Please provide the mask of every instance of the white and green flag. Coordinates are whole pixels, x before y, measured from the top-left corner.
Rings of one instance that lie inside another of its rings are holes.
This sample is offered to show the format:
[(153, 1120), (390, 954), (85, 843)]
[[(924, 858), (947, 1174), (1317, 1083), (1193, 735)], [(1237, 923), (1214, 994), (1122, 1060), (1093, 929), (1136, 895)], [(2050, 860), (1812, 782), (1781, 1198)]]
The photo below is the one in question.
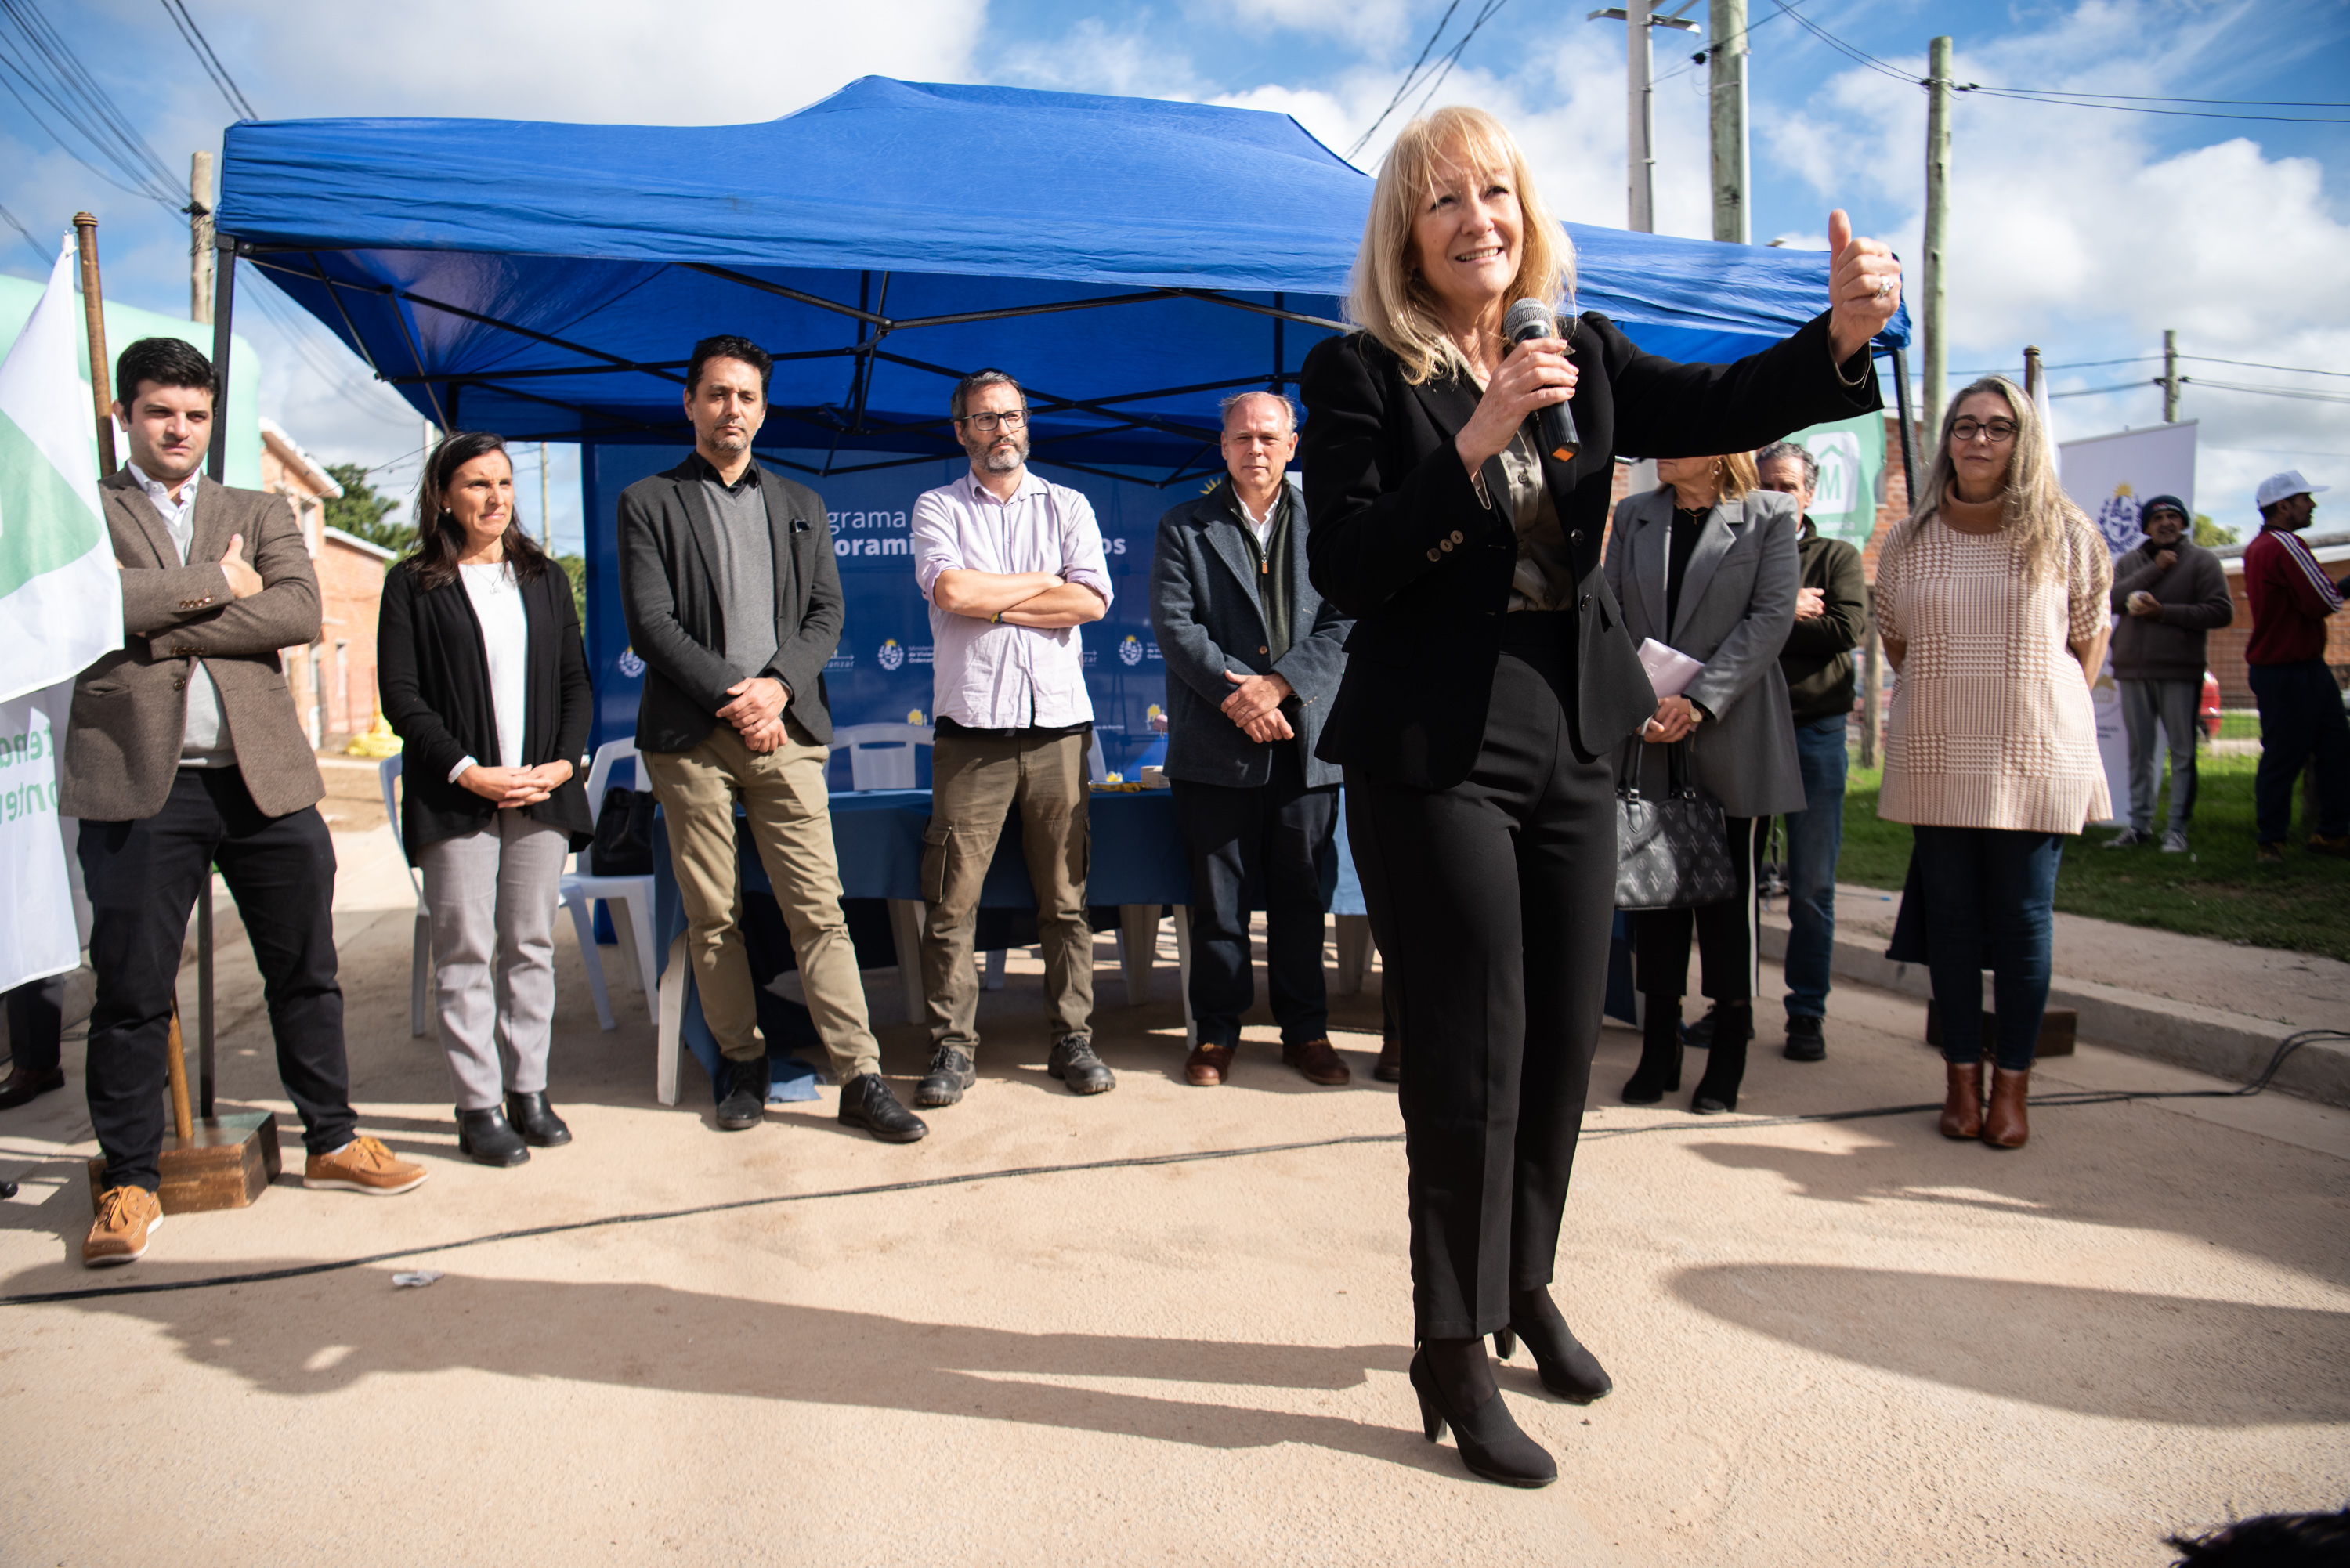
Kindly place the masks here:
[(119, 575), (100, 508), (91, 410), (77, 365), (83, 345), (70, 241), (63, 244), (45, 294), (0, 368), (0, 622), (8, 632), (0, 641), (0, 990), (71, 969), (79, 961), (78, 923), (65, 847), (68, 826), (57, 815), (61, 744), (74, 675), (123, 641)]

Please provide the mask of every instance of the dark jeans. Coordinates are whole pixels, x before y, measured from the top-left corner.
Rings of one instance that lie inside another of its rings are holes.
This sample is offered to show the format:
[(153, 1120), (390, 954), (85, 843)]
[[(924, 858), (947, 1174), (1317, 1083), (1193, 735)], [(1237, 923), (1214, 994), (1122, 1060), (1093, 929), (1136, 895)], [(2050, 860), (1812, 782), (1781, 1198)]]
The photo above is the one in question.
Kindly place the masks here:
[(62, 1012), (65, 978), (62, 974), (23, 983), (5, 992), (12, 1069), (31, 1076), (44, 1077), (58, 1070), (61, 1064)]
[(282, 1082), (304, 1122), (308, 1152), (328, 1153), (351, 1141), (357, 1122), (348, 1103), (343, 1016), (330, 911), (337, 863), (328, 829), (314, 807), (268, 818), (255, 805), (236, 767), (180, 770), (163, 806), (152, 818), (121, 822), (83, 821), (78, 848), (94, 918), (89, 950), (97, 991), (88, 1029), (88, 1099), (96, 1137), (108, 1163), (105, 1184), (156, 1189), (164, 1133), (169, 1015), (191, 913), (213, 866), (217, 864), (235, 901), (264, 982)]
[(2053, 898), (2065, 836), (2010, 830), (1919, 826), (1914, 829), (1917, 858), (1927, 905), (1926, 935), (1933, 997), (1946, 1061), (1963, 1065), (1981, 1060), (1981, 970), (1992, 969), (1997, 1024), (1996, 1064), (2012, 1072), (2028, 1069), (2033, 1062), (2052, 974)]
[(1805, 810), (1783, 816), (1786, 844), (1790, 932), (1784, 956), (1785, 1009), (1788, 1017), (1822, 1018), (1831, 984), (1831, 966), (1835, 923), (1835, 889), (1843, 835), (1843, 807), (1847, 774), (1846, 718), (1837, 716), (1796, 727), (1794, 732), (1806, 802)]
[(2255, 780), (2257, 838), (2262, 845), (2282, 844), (2291, 827), (2293, 789), (2305, 763), (2314, 758), (2316, 772), (2317, 819), (2313, 831), (2333, 838), (2350, 833), (2350, 718), (2345, 718), (2341, 691), (2324, 663), (2314, 660), (2290, 665), (2248, 666), (2248, 676), (2260, 712), (2262, 748)]
[(1690, 908), (1633, 911), (1629, 916), (1638, 987), (1644, 996), (1678, 1006), (1686, 992), (1688, 964), (1693, 929), (1702, 961), (1702, 993), (1711, 1001), (1733, 1004), (1752, 1003), (1757, 968), (1758, 864), (1763, 819), (1724, 817), (1731, 864), (1742, 872), (1742, 886), (1735, 897), (1712, 904)]
[(1571, 740), (1575, 675), (1573, 612), (1508, 614), (1480, 753), (1467, 779), (1450, 789), (1424, 792), (1347, 768), (1348, 832), (1376, 938), (1401, 1012), (1403, 1068), (1398, 1100), (1405, 1127), (1416, 1338), (1463, 1338), (1496, 1331), (1509, 1322), (1508, 1292), (1550, 1282), (1604, 1000), (1617, 867), (1613, 772), (1605, 761), (1577, 755)]
[(1327, 1034), (1326, 983), (1324, 964), (1324, 917), (1336, 879), (1336, 836), (1337, 785), (1308, 788), (1295, 744), (1282, 744), (1273, 750), (1271, 779), (1263, 787), (1240, 788), (1174, 780), (1171, 785), (1191, 875), (1190, 999), (1201, 1045), (1237, 1046), (1243, 1015), (1254, 1002), (1249, 926), (1252, 891), (1261, 893), (1267, 918), (1267, 980), (1272, 1008), (1285, 1044), (1298, 1044)]

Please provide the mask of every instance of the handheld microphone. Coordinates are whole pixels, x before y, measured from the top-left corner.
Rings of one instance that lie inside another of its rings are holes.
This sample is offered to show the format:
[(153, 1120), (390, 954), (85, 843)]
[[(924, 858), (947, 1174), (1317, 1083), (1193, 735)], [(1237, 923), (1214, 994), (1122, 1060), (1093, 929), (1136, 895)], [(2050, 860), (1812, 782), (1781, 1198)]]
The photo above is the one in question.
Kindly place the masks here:
[[(1504, 326), (1505, 337), (1513, 346), (1529, 339), (1558, 336), (1554, 312), (1546, 303), (1529, 296), (1516, 301), (1507, 311)], [(1541, 442), (1552, 456), (1563, 462), (1574, 459), (1580, 448), (1580, 437), (1568, 405), (1565, 402), (1543, 407), (1538, 414)]]

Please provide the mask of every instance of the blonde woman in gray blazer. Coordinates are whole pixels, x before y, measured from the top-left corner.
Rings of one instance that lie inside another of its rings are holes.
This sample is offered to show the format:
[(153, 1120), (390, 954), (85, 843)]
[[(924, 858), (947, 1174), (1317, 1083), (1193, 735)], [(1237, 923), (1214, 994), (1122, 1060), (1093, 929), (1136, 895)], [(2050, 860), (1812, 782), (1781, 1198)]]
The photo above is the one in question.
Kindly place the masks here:
[(1703, 960), (1703, 990), (1715, 1007), (1710, 1062), (1691, 1105), (1700, 1115), (1735, 1110), (1752, 1029), (1752, 999), (1757, 981), (1757, 868), (1762, 828), (1770, 816), (1803, 808), (1804, 794), (1780, 654), (1793, 622), (1799, 591), (1798, 517), (1792, 497), (1758, 489), (1751, 454), (1659, 459), (1659, 487), (1619, 503), (1607, 549), (1604, 572), (1636, 644), (1652, 639), (1702, 663), (1703, 669), (1681, 694), (1663, 699), (1637, 742), (1643, 789), (1662, 791), (1669, 779), (1669, 747), (1685, 741), (1693, 782), (1721, 806), (1741, 889), (1731, 900), (1698, 909), (1638, 912), (1631, 917), (1638, 982), (1645, 999), (1642, 1062), (1622, 1092), (1627, 1104), (1653, 1104), (1680, 1085), (1680, 1011), (1693, 928)]

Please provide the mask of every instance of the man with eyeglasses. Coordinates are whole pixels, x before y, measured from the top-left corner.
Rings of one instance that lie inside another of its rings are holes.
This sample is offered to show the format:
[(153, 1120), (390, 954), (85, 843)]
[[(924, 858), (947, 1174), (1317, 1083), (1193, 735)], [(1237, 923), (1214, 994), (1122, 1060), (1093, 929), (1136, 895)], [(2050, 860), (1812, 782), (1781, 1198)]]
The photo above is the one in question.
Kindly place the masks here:
[(918, 498), (910, 518), (918, 587), (930, 604), (934, 668), (933, 808), (920, 871), (927, 910), (920, 961), (934, 1056), (914, 1098), (924, 1108), (954, 1105), (975, 1082), (977, 979), (972, 948), (981, 889), (1007, 816), (1017, 809), (1045, 961), (1050, 1074), (1080, 1096), (1111, 1090), (1116, 1079), (1091, 1046), (1092, 939), (1085, 893), (1089, 860), (1088, 757), (1093, 715), (1085, 679), (1081, 626), (1105, 617), (1113, 597), (1100, 530), (1085, 495), (1030, 474), (1025, 393), (1007, 372), (985, 369), (962, 378), (950, 398), (954, 430), (970, 460), (969, 472)]

